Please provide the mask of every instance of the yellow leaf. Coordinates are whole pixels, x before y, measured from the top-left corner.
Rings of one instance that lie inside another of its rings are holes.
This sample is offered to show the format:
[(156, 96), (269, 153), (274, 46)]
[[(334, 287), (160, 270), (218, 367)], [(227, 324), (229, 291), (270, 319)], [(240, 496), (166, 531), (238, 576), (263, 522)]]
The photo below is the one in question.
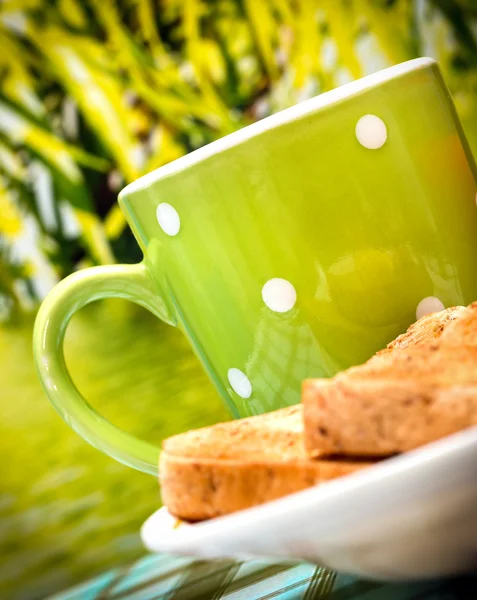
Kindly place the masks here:
[(10, 35), (5, 32), (0, 31), (0, 46), (3, 50), (0, 54), (0, 70), (3, 71), (2, 88), (2, 93), (8, 98), (27, 109), (31, 113), (41, 117), (46, 113), (45, 108), (37, 94), (35, 89), (36, 81), (27, 68), (29, 64), (28, 57), (21, 45)]
[(310, 76), (318, 74), (320, 70), (321, 36), (318, 25), (317, 14), (317, 3), (313, 0), (300, 0), (298, 4), (298, 9), (296, 15), (295, 38), (295, 44), (292, 54), (292, 63), (295, 69), (295, 87), (302, 88), (305, 84)]
[(0, 233), (10, 239), (15, 237), (21, 233), (22, 229), (22, 221), (21, 216), (8, 189), (0, 181)]
[(108, 239), (115, 239), (119, 237), (123, 231), (125, 227), (126, 223), (125, 218), (118, 204), (115, 204), (109, 211), (104, 222), (104, 230), (106, 235)]
[(232, 118), (231, 113), (212, 84), (207, 63), (207, 42), (201, 39), (200, 32), (200, 19), (205, 7), (200, 0), (185, 0), (183, 7), (183, 21), (184, 35), (187, 45), (187, 55), (193, 67), (195, 76), (203, 97), (204, 101), (208, 106), (212, 117), (217, 116), (220, 120), (220, 125), (223, 129), (223, 133), (227, 133), (233, 130), (237, 127)]
[(280, 16), (281, 20), (288, 26), (293, 26), (294, 18), (292, 9), (290, 5), (289, 0), (272, 0), (272, 4), (274, 5), (276, 10)]
[(223, 55), (217, 43), (212, 40), (202, 40), (202, 47), (204, 54), (204, 60), (211, 80), (217, 84), (223, 84), (226, 77), (226, 67)]
[(102, 224), (97, 216), (89, 212), (79, 209), (75, 209), (75, 214), (81, 227), (83, 236), (87, 244), (90, 248), (95, 259), (102, 264), (110, 264), (115, 262), (115, 258), (107, 241)]
[(58, 0), (57, 8), (67, 23), (72, 26), (78, 28), (83, 28), (87, 26), (88, 22), (82, 9), (79, 3), (74, 0)]
[(275, 50), (274, 43), (276, 40), (277, 24), (274, 18), (269, 2), (264, 0), (245, 0), (244, 4), (256, 41), (258, 49), (260, 53), (267, 72), (272, 80), (276, 79), (278, 75), (278, 70), (275, 57)]
[(337, 46), (341, 64), (350, 71), (353, 78), (357, 79), (363, 76), (363, 69), (358, 58), (355, 45), (356, 29), (355, 14), (352, 6), (344, 5), (342, 0), (327, 0), (321, 4), (326, 13), (326, 17), (330, 28), (330, 34)]
[(4, 169), (2, 170), (9, 175), (8, 176), (18, 180), (25, 176), (24, 169), (22, 162), (18, 155), (12, 150), (5, 145), (0, 142), (0, 170)]

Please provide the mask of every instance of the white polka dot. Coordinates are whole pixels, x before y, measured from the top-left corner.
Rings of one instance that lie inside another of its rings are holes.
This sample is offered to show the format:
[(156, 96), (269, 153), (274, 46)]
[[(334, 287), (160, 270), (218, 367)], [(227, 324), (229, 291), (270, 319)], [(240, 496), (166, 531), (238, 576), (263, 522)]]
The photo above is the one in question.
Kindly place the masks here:
[(174, 207), (167, 203), (162, 203), (157, 206), (156, 213), (157, 220), (161, 228), (167, 235), (172, 236), (177, 235), (180, 229), (180, 218), (177, 212)]
[(416, 311), (416, 318), (419, 319), (424, 316), (431, 313), (435, 312), (439, 312), (445, 308), (443, 303), (436, 297), (431, 296), (425, 298), (419, 302)]
[(360, 144), (366, 148), (371, 149), (377, 149), (383, 146), (387, 138), (387, 131), (386, 126), (380, 118), (374, 115), (369, 114), (360, 118), (357, 123), (355, 130), (356, 136)]
[(289, 311), (294, 307), (297, 297), (296, 291), (293, 285), (287, 280), (279, 278), (273, 278), (265, 283), (262, 289), (262, 297), (264, 302), (272, 311), (282, 313)]
[(249, 380), (245, 374), (240, 370), (236, 368), (232, 368), (228, 370), (227, 378), (230, 384), (233, 389), (240, 397), (245, 398), (249, 398), (252, 393), (252, 386)]

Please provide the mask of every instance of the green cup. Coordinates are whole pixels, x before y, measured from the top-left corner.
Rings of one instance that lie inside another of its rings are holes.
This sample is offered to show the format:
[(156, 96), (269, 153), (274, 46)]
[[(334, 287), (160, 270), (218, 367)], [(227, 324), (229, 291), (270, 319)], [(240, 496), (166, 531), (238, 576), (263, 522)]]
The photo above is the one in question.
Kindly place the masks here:
[(299, 402), (301, 382), (306, 378), (330, 376), (351, 365), (362, 362), (404, 330), (418, 315), (452, 305), (467, 304), (477, 298), (477, 236), (476, 169), (450, 96), (435, 62), (425, 58), (404, 63), (321, 95), (232, 134), (171, 163), (127, 186), (120, 194), (119, 202), (145, 256), (141, 264), (96, 267), (73, 274), (56, 286), (40, 308), (34, 332), (34, 351), (38, 371), (47, 395), (64, 419), (87, 441), (123, 463), (156, 474), (159, 449), (111, 425), (89, 405), (74, 386), (66, 368), (62, 347), (65, 330), (72, 314), (90, 301), (108, 297), (123, 297), (144, 306), (167, 323), (182, 329), (234, 417), (253, 415)]

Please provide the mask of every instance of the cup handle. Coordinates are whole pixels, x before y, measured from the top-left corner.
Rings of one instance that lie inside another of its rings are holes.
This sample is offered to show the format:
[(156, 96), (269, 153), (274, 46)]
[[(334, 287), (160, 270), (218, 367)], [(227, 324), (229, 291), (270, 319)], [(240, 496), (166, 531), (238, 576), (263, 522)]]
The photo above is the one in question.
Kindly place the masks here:
[(105, 419), (88, 403), (75, 386), (66, 367), (63, 348), (64, 337), (68, 323), (75, 312), (90, 302), (105, 298), (123, 298), (141, 305), (170, 325), (176, 324), (158, 293), (145, 265), (141, 263), (136, 265), (118, 265), (93, 267), (72, 274), (59, 283), (49, 294), (42, 304), (36, 318), (33, 336), (34, 359), (41, 382), (50, 400), (63, 419), (81, 436), (92, 445), (124, 464), (144, 472), (157, 475), (158, 467), (159, 448), (120, 429)]

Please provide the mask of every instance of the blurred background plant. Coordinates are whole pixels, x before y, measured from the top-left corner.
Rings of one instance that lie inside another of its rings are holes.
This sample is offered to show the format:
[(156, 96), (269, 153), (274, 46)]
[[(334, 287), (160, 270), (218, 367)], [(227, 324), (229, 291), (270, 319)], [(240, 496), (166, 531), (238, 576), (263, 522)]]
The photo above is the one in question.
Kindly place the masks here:
[(455, 98), (472, 147), (477, 150), (477, 8), (473, 0), (216, 0), (208, 2), (201, 0), (4, 0), (0, 5), (0, 236), (0, 316), (6, 321), (19, 308), (34, 308), (55, 281), (76, 269), (91, 264), (138, 260), (138, 250), (115, 203), (118, 190), (131, 180), (198, 147), (262, 117), (365, 74), (419, 55), (431, 55), (438, 59)]
[[(140, 175), (247, 124), (348, 81), (416, 56), (429, 55), (437, 58), (452, 91), (473, 152), (477, 153), (477, 4), (471, 0), (0, 0), (0, 324), (0, 450), (5, 457), (0, 478), (0, 598), (36, 599), (143, 553), (137, 533), (141, 521), (160, 505), (156, 481), (116, 463), (90, 447), (63, 423), (46, 401), (34, 372), (31, 351), (32, 320), (38, 304), (55, 282), (75, 270), (92, 264), (139, 261), (141, 255), (116, 205), (117, 191)], [(227, 418), (225, 411), (182, 336), (137, 307), (116, 301), (86, 308), (74, 319), (67, 336), (66, 357), (76, 383), (98, 410), (115, 423), (153, 442), (183, 429)]]

